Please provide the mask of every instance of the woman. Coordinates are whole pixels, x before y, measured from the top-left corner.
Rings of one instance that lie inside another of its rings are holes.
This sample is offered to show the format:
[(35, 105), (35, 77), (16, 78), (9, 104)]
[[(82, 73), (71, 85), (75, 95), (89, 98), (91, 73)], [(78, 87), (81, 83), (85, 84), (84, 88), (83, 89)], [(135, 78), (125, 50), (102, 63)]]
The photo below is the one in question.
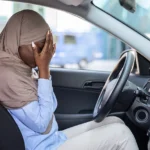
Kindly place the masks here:
[[(12, 16), (5, 27), (0, 36), (0, 69), (2, 70), (0, 74), (0, 92), (1, 102), (8, 110), (17, 124), (23, 136), (25, 144), (26, 150), (88, 150), (138, 150), (134, 137), (130, 131), (119, 118), (113, 117), (109, 117), (100, 123), (90, 122), (62, 131), (58, 131), (58, 126), (54, 116), (54, 112), (57, 106), (57, 101), (53, 91), (51, 78), (49, 68), (50, 61), (55, 51), (56, 46), (53, 42), (52, 34), (50, 31), (49, 27), (43, 18), (35, 12), (30, 10), (26, 10), (19, 12)], [(31, 76), (31, 69), (37, 66), (39, 70), (39, 75), (38, 84)]]

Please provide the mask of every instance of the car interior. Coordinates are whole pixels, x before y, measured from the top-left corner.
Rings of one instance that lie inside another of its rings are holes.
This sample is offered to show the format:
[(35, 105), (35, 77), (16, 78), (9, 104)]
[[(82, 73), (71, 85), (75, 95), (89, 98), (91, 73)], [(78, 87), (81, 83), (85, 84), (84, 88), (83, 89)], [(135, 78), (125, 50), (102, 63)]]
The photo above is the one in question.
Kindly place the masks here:
[[(140, 150), (147, 150), (147, 147), (150, 134), (150, 62), (150, 55), (149, 51), (150, 47), (150, 42), (148, 38), (135, 31), (135, 30), (106, 12), (94, 5), (93, 1), (89, 0), (58, 0), (54, 1), (50, 0), (14, 0), (14, 1), (31, 3), (49, 7), (69, 12), (82, 18), (92, 23), (98, 27), (103, 29), (129, 45), (131, 48), (124, 51), (121, 54), (117, 64), (112, 72), (104, 71), (78, 70), (55, 68), (51, 68), (51, 72), (54, 91), (58, 101), (58, 107), (55, 113), (56, 118), (59, 126), (59, 130), (63, 130), (70, 127), (93, 120), (99, 122), (108, 116), (116, 116), (122, 119), (130, 129), (134, 135)], [(1, 120), (0, 129), (0, 150), (5, 150), (25, 150), (23, 139), (19, 130), (15, 122), (7, 111), (3, 106), (0, 106), (0, 116)], [(127, 9), (132, 12), (136, 11), (136, 6), (135, 8), (136, 1), (133, 0), (131, 4), (122, 0), (120, 7), (125, 7), (122, 9)]]

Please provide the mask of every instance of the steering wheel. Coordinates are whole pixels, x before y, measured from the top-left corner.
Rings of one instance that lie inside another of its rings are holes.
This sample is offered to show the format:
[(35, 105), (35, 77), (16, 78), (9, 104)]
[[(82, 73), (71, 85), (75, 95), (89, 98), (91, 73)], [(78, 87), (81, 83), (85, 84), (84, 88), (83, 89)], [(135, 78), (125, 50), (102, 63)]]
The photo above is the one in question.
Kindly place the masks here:
[(113, 107), (116, 103), (119, 95), (122, 91), (127, 81), (131, 71), (134, 65), (135, 60), (136, 56), (136, 52), (133, 50), (128, 50), (130, 51), (125, 51), (121, 56), (119, 60), (119, 61), (114, 69), (107, 79), (105, 84), (99, 96), (94, 109), (93, 113), (93, 117), (97, 123), (103, 120), (109, 113)]

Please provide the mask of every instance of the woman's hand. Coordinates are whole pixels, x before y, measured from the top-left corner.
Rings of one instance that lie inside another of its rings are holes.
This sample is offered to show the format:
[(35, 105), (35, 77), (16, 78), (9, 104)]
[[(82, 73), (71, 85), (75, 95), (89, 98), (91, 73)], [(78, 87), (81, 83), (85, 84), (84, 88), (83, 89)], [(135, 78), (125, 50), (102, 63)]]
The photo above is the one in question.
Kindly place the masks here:
[(36, 64), (38, 66), (39, 72), (39, 77), (42, 78), (49, 79), (49, 65), (52, 58), (55, 52), (56, 48), (56, 44), (53, 44), (53, 40), (52, 33), (49, 31), (48, 30), (46, 37), (46, 41), (44, 46), (41, 52), (42, 53), (38, 53), (38, 49), (34, 42), (32, 42), (32, 47), (34, 51), (34, 55)]

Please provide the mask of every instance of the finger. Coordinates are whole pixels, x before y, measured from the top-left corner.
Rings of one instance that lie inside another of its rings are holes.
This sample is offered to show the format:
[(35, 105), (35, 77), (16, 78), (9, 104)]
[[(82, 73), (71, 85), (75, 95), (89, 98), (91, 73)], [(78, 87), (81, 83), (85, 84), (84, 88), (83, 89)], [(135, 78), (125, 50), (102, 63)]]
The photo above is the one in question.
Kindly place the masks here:
[(37, 57), (38, 55), (38, 51), (37, 47), (33, 41), (32, 44), (32, 48), (34, 53), (34, 57)]
[(55, 53), (56, 49), (56, 42), (53, 46), (53, 55)]
[(50, 32), (49, 29), (46, 35), (46, 39), (43, 50), (41, 51), (45, 52), (49, 49), (50, 39)]
[(50, 32), (50, 40), (49, 49), (47, 50), (52, 51), (53, 49), (53, 44), (54, 46), (53, 41), (53, 39), (52, 32)]

